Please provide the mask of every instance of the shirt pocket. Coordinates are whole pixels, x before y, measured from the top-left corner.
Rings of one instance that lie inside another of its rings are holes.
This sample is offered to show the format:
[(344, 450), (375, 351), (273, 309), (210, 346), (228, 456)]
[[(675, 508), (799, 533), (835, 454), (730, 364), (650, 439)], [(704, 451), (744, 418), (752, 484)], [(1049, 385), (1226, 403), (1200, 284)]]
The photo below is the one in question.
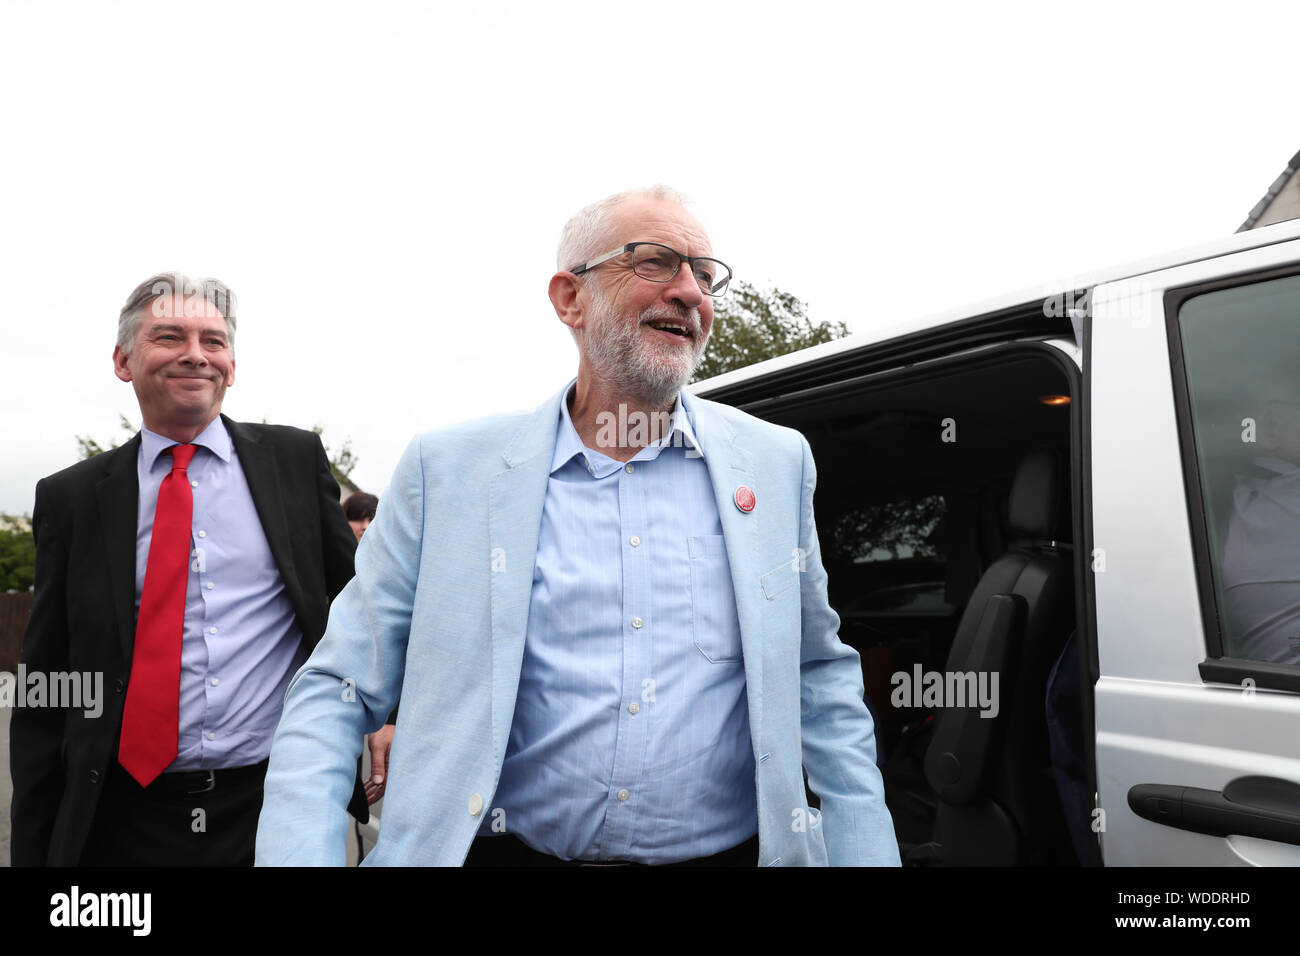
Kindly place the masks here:
[(723, 535), (688, 536), (693, 631), (696, 648), (712, 663), (738, 662), (743, 659), (736, 601)]

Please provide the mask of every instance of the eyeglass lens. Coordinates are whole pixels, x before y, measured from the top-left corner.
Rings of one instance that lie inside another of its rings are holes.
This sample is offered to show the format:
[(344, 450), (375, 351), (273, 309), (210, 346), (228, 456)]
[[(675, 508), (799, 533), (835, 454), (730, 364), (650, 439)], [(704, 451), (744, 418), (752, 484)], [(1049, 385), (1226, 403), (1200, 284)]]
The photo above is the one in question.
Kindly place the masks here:
[[(639, 276), (654, 281), (669, 281), (675, 274), (682, 260), (677, 252), (668, 247), (652, 243), (642, 243), (633, 248), (633, 271)], [(730, 278), (730, 271), (726, 265), (717, 260), (709, 258), (696, 258), (693, 263), (694, 276), (702, 291), (710, 295), (722, 295)]]

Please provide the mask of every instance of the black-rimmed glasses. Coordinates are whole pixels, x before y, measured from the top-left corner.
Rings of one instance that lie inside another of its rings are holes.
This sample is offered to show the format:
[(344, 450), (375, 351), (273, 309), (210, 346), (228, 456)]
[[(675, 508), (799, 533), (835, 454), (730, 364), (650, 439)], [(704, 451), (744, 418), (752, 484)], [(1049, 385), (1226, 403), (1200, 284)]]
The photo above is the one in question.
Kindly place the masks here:
[(685, 256), (662, 244), (651, 242), (633, 242), (570, 269), (573, 274), (580, 274), (616, 257), (627, 253), (631, 254), (631, 268), (636, 276), (657, 282), (669, 282), (676, 276), (683, 261), (690, 264), (694, 277), (702, 292), (713, 297), (724, 296), (732, 276), (731, 269), (719, 260), (709, 257), (697, 257)]

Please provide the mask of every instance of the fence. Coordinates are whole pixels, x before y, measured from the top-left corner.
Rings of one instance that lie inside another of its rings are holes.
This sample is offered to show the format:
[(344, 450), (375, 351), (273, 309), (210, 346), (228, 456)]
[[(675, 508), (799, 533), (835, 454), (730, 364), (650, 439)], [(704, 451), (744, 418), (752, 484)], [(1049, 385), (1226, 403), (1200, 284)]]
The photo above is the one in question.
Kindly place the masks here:
[(32, 607), (34, 594), (30, 592), (25, 592), (0, 594), (0, 670), (16, 671), (22, 639)]

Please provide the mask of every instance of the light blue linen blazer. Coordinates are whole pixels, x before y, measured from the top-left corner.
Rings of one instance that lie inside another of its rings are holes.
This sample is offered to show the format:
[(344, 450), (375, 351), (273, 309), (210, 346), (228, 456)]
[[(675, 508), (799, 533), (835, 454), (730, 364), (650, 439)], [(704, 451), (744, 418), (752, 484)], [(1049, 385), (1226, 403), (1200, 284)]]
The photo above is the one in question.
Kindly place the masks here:
[[(334, 599), (325, 636), (290, 684), (271, 753), (257, 840), (257, 865), (343, 865), (349, 800), (362, 734), (376, 731), (401, 697), (379, 837), (366, 865), (460, 865), (491, 806), (506, 751), (518, 690), (537, 543), (563, 391), (532, 412), (499, 415), (421, 434), (408, 446), (356, 555), (356, 578)], [(737, 602), (755, 763), (761, 865), (899, 865), (899, 856), (875, 758), (874, 726), (865, 705), (858, 654), (838, 640), (839, 619), (830, 606), (813, 517), (814, 463), (803, 435), (720, 404), (693, 397), (694, 424), (717, 500)], [(741, 484), (753, 489), (757, 506), (743, 514), (732, 499)], [(808, 809), (803, 771), (822, 808)]]

